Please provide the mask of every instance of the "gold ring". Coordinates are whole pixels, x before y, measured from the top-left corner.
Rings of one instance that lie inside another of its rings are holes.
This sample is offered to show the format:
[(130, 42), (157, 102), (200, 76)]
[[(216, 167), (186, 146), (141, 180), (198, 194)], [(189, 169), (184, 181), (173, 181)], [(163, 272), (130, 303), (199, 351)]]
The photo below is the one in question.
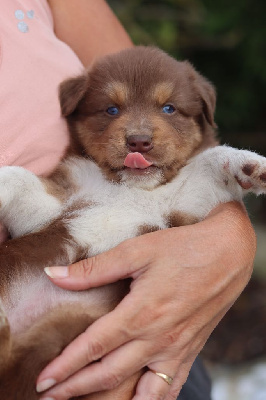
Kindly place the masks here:
[(158, 376), (164, 380), (168, 385), (172, 385), (173, 381), (173, 378), (163, 373), (161, 373), (149, 368), (149, 372), (150, 371)]

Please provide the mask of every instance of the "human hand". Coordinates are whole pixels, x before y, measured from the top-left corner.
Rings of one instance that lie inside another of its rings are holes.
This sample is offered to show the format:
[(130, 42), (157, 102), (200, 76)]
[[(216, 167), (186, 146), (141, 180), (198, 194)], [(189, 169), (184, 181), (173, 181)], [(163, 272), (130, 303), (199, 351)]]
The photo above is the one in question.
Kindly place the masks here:
[[(76, 396), (113, 388), (145, 366), (174, 377), (173, 385), (169, 386), (161, 379), (149, 371), (142, 376), (138, 384), (134, 400), (164, 399), (169, 400), (176, 399), (186, 379), (194, 359), (200, 351), (214, 328), (244, 288), (250, 277), (255, 249), (255, 239), (253, 230), (241, 205), (233, 203), (217, 207), (206, 220), (195, 225), (159, 231), (128, 240), (108, 252), (73, 265), (68, 268), (69, 276), (64, 278), (51, 278), (54, 283), (63, 288), (81, 290), (102, 285), (128, 277), (133, 277), (130, 292), (114, 310), (98, 320), (64, 350), (61, 355), (48, 365), (38, 377), (38, 386), (40, 390), (47, 382), (54, 387), (44, 394), (44, 398), (63, 400)], [(93, 360), (101, 359), (99, 363), (90, 364)], [(55, 273), (54, 267), (50, 272)]]

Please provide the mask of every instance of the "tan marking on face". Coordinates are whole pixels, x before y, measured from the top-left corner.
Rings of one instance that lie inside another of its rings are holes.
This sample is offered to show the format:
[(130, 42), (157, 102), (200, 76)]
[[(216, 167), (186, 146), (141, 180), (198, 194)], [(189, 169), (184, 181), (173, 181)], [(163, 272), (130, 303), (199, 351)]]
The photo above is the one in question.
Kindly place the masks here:
[(152, 96), (156, 102), (158, 104), (162, 105), (169, 101), (169, 99), (171, 96), (173, 92), (174, 88), (172, 83), (168, 82), (161, 82), (163, 83), (159, 83), (154, 87), (153, 91)]
[(100, 134), (94, 134), (98, 132), (97, 121), (92, 121), (90, 120), (76, 124), (77, 134), (78, 135), (86, 153), (91, 156), (100, 167), (108, 179), (117, 181), (121, 180), (117, 174), (116, 170), (123, 168), (123, 163), (128, 151), (126, 144), (125, 128), (128, 124), (129, 118), (127, 115), (123, 115), (116, 119), (111, 119), (104, 131)]
[[(150, 124), (153, 137), (154, 148), (146, 155), (150, 161), (155, 162), (162, 172), (161, 184), (171, 180), (177, 173), (180, 168), (185, 165), (187, 161), (202, 141), (202, 136), (199, 126), (193, 119), (178, 113), (171, 118), (151, 114), (147, 117)], [(102, 169), (107, 179), (118, 181), (121, 179), (120, 172), (123, 167), (124, 159), (128, 153), (128, 149), (126, 145), (126, 135), (130, 126), (131, 130), (139, 126), (139, 116), (135, 111), (134, 114), (130, 113), (126, 113), (110, 121), (103, 132), (96, 134), (93, 132), (98, 132), (98, 120), (77, 121), (76, 126), (76, 131), (87, 154), (91, 156)]]
[(200, 129), (193, 119), (177, 114), (172, 121), (171, 125), (165, 118), (157, 116), (153, 116), (154, 133), (153, 138), (154, 147), (150, 154), (152, 162), (154, 158), (162, 170), (165, 179), (163, 183), (170, 181), (187, 162), (201, 142), (202, 137)]
[(129, 92), (127, 85), (121, 82), (112, 82), (107, 85), (105, 89), (105, 93), (110, 97), (111, 101), (115, 104), (122, 105), (126, 102), (128, 98)]

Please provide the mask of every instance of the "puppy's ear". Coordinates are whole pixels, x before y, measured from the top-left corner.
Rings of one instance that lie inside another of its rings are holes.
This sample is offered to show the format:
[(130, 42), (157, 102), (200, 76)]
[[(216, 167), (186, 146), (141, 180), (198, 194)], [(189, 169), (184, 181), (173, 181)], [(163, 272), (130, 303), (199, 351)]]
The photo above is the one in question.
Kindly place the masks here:
[(88, 85), (88, 75), (84, 74), (74, 78), (71, 78), (61, 83), (59, 89), (59, 97), (61, 109), (62, 116), (66, 117), (72, 113), (77, 107), (80, 101), (83, 97), (87, 89)]
[(208, 123), (215, 128), (216, 126), (215, 122), (214, 121), (214, 116), (216, 104), (216, 92), (214, 87), (209, 81), (199, 74), (196, 75), (198, 75), (196, 81), (197, 89), (201, 97), (203, 104), (203, 112)]

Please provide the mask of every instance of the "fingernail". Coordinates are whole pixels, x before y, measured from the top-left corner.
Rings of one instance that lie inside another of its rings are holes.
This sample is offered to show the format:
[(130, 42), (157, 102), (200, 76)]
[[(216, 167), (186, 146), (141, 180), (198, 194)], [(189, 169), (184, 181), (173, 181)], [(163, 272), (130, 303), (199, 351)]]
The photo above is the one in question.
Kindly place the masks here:
[(56, 267), (48, 267), (44, 268), (45, 273), (50, 277), (53, 278), (65, 278), (69, 276), (69, 270), (67, 266), (60, 266)]
[[(46, 379), (37, 384), (36, 389), (37, 392), (40, 393), (46, 390), (47, 390), (56, 384), (56, 381), (53, 379)], [(41, 400), (53, 400), (55, 399), (49, 398), (44, 398)]]

